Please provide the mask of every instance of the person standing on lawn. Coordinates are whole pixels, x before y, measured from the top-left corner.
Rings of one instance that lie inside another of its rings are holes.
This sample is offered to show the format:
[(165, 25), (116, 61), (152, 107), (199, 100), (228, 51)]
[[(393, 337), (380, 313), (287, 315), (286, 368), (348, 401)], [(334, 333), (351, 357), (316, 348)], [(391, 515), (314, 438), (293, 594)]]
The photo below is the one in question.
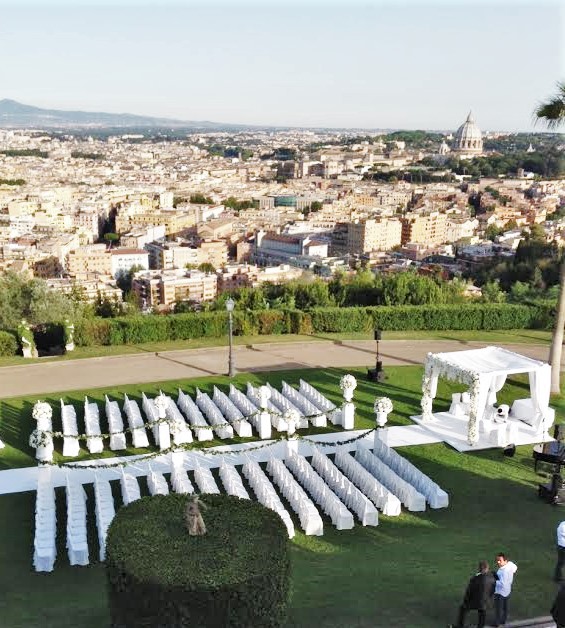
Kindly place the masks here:
[(563, 580), (562, 571), (565, 564), (565, 520), (558, 525), (556, 534), (557, 536), (557, 561), (554, 572), (554, 582), (560, 582)]
[(491, 602), (495, 587), (495, 578), (489, 568), (489, 563), (485, 560), (480, 560), (478, 567), (478, 571), (469, 581), (459, 612), (457, 624), (451, 624), (449, 628), (463, 628), (466, 615), (471, 610), (477, 610), (478, 616), (477, 628), (484, 628), (486, 619), (486, 611)]
[(496, 562), (498, 569), (495, 576), (496, 580), (494, 596), (495, 616), (495, 627), (500, 627), (505, 625), (508, 612), (508, 600), (511, 593), (514, 575), (517, 570), (517, 565), (508, 559), (504, 553), (498, 553), (496, 556)]

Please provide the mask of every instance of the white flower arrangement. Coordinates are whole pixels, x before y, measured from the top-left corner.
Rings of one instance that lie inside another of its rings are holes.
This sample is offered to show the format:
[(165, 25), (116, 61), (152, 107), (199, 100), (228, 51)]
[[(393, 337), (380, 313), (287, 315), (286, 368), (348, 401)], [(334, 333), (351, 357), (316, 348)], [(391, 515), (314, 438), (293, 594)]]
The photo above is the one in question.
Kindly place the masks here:
[(377, 397), (374, 402), (374, 413), (382, 413), (389, 414), (393, 409), (393, 405), (391, 400), (387, 397)]
[(476, 372), (462, 368), (458, 365), (448, 363), (436, 354), (428, 353), (424, 368), (424, 374), (422, 384), (423, 395), (421, 400), (422, 416), (422, 421), (431, 420), (432, 416), (432, 404), (436, 392), (437, 378), (442, 377), (468, 386), (470, 397), (468, 437), (468, 444), (473, 445), (478, 439), (477, 423), (478, 413), (478, 400), (480, 389), (480, 381), (479, 376)]
[(352, 374), (346, 374), (341, 377), (340, 382), (340, 386), (341, 390), (354, 389), (357, 387), (357, 380)]
[(52, 410), (50, 405), (46, 402), (41, 401), (37, 401), (34, 405), (32, 413), (32, 417), (37, 421), (41, 419), (46, 419), (44, 418), (50, 419), (52, 416)]
[(31, 434), (29, 440), (29, 446), (36, 449), (40, 447), (44, 447), (50, 444), (50, 438), (46, 431), (35, 429)]

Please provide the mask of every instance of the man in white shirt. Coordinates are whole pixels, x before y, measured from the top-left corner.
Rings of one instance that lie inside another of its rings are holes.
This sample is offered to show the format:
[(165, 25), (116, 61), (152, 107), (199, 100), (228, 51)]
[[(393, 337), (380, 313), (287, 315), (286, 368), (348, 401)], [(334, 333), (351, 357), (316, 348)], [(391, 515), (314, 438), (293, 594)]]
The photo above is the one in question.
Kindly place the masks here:
[(565, 521), (562, 521), (557, 528), (557, 563), (555, 567), (554, 576), (554, 580), (557, 582), (561, 582), (563, 578), (562, 575), (562, 570), (565, 563)]
[(496, 580), (494, 597), (495, 611), (495, 627), (503, 627), (506, 622), (508, 611), (508, 602), (511, 592), (514, 574), (517, 570), (516, 564), (508, 560), (504, 553), (499, 553), (496, 557), (496, 562), (498, 569), (495, 576)]

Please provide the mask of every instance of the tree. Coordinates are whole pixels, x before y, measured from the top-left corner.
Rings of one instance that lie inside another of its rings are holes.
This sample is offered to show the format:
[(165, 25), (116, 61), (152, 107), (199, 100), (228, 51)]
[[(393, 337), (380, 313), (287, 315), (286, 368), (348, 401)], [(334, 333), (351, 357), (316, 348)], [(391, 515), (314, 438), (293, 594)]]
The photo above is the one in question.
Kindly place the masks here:
[[(560, 287), (556, 317), (549, 357), (549, 362), (551, 365), (551, 392), (556, 393), (560, 393), (560, 374), (562, 347), (564, 335), (565, 319), (565, 258), (562, 259), (560, 270)], [(565, 82), (557, 82), (557, 93), (547, 101), (541, 103), (536, 109), (534, 113), (537, 119), (543, 121), (548, 128), (554, 129), (561, 125), (565, 120)]]
[(215, 267), (209, 262), (203, 262), (198, 266), (198, 270), (207, 274), (207, 275), (215, 273), (216, 271)]

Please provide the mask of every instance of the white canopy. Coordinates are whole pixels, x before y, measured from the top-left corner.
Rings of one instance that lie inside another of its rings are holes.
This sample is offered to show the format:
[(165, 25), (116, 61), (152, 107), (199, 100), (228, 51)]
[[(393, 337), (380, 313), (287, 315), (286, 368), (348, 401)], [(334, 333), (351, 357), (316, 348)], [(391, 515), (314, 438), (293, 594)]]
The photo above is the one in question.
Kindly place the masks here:
[(425, 364), (423, 381), (422, 414), (422, 421), (432, 419), (432, 402), (436, 395), (438, 380), (440, 376), (469, 386), (470, 402), (468, 438), (469, 445), (478, 441), (477, 420), (483, 418), (488, 406), (496, 402), (496, 394), (504, 385), (507, 375), (522, 373), (529, 373), (530, 395), (535, 415), (532, 419), (532, 425), (536, 428), (543, 429), (543, 419), (547, 415), (550, 393), (550, 366), (546, 363), (497, 347), (485, 347), (485, 348), (446, 353), (428, 354)]

